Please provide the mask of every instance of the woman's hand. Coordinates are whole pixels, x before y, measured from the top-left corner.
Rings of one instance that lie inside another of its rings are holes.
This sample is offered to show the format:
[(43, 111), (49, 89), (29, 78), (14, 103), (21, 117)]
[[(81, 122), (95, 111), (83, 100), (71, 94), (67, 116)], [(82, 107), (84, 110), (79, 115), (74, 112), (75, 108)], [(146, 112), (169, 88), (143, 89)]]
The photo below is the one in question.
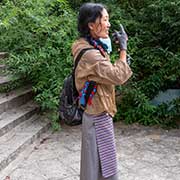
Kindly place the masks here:
[(120, 24), (120, 31), (115, 31), (112, 36), (113, 37), (113, 41), (116, 41), (114, 42), (119, 44), (119, 46), (120, 50), (127, 50), (127, 43), (128, 37), (126, 33), (122, 24)]

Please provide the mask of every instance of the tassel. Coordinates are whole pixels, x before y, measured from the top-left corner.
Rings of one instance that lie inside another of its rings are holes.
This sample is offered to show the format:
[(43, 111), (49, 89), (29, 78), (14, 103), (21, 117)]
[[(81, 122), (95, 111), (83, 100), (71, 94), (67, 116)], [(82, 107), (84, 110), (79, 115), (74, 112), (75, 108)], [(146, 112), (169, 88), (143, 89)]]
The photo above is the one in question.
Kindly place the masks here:
[(93, 89), (93, 90), (90, 95), (87, 103), (89, 104), (87, 105), (91, 105), (92, 103), (92, 99), (95, 94), (97, 90), (97, 86), (95, 85)]
[(85, 97), (89, 83), (89, 81), (86, 81), (86, 82), (84, 86), (79, 95), (79, 102), (81, 106), (85, 107), (86, 103)]

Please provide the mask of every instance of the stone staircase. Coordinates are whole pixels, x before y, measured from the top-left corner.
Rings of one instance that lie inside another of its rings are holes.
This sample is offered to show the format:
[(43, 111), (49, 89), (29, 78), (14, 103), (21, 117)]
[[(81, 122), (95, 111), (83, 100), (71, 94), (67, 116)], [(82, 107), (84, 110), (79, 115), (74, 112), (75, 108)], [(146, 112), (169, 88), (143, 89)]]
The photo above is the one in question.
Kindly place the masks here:
[[(11, 92), (0, 93), (0, 173), (11, 163), (36, 140), (40, 138), (41, 134), (48, 130), (50, 126), (50, 121), (46, 117), (41, 115), (39, 106), (32, 100), (34, 95), (31, 86), (27, 85), (16, 89), (9, 91)], [(3, 63), (8, 54), (4, 53), (0, 53), (0, 88), (8, 85), (13, 82), (9, 77), (4, 74), (6, 67)]]

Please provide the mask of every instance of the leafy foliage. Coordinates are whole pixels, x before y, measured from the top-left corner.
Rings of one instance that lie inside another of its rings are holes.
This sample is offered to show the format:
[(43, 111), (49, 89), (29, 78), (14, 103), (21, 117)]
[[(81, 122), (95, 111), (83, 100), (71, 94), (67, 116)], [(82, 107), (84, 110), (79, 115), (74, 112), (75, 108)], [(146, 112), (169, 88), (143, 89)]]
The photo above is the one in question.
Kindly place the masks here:
[[(119, 105), (117, 116), (122, 118), (128, 123), (135, 122), (139, 122), (146, 125), (157, 124), (165, 124), (170, 125), (171, 123), (166, 122), (173, 122), (173, 118), (180, 117), (178, 102), (178, 100), (173, 101), (174, 105), (170, 104), (162, 105), (156, 107), (150, 104), (150, 100), (155, 97), (160, 90), (165, 90), (169, 88), (180, 88), (180, 61), (179, 44), (180, 13), (180, 3), (176, 0), (170, 2), (157, 0), (155, 1), (115, 1), (115, 3), (121, 2), (122, 7), (114, 8), (111, 16), (113, 19), (113, 28), (117, 29), (120, 22), (125, 24), (129, 37), (129, 52), (133, 58), (131, 65), (134, 73), (132, 80), (122, 91), (123, 98)], [(169, 109), (168, 107), (173, 107)]]
[(9, 59), (9, 65), (14, 73), (19, 76), (26, 76), (34, 83), (34, 89), (38, 94), (35, 99), (42, 104), (42, 108), (56, 109), (58, 102), (58, 97), (61, 85), (64, 78), (69, 71), (72, 62), (70, 50), (72, 42), (77, 34), (75, 27), (75, 15), (70, 8), (66, 1), (60, 0), (53, 0), (49, 1), (45, 0), (29, 0), (27, 1), (24, 0), (20, 1), (3, 1), (0, 13), (1, 13), (0, 38), (1, 42), (0, 46), (0, 50), (5, 51), (11, 51), (11, 56)]
[[(176, 118), (180, 118), (179, 98), (168, 104), (163, 104), (157, 107), (150, 104), (150, 100), (155, 97), (160, 90), (165, 90), (172, 87), (175, 88), (180, 88), (180, 5), (179, 0), (168, 1), (164, 0), (136, 0), (132, 1), (128, 0), (103, 0), (98, 2), (106, 4), (110, 13), (111, 31), (118, 29), (121, 22), (124, 25), (129, 37), (128, 46), (128, 53), (133, 57), (131, 66), (134, 72), (133, 76), (126, 86), (120, 87), (122, 98), (118, 105), (118, 112), (114, 120), (124, 119), (128, 123), (138, 122), (146, 125), (159, 124), (172, 125)], [(56, 111), (57, 109), (59, 93), (64, 78), (70, 71), (72, 60), (70, 51), (72, 43), (77, 37), (76, 18), (77, 12), (75, 12), (83, 2), (88, 2), (85, 0), (75, 0), (71, 1), (63, 0), (12, 0), (2, 0), (0, 3), (0, 51), (6, 51), (10, 52), (10, 57), (8, 63), (12, 71), (16, 76), (25, 77), (33, 83), (34, 90), (37, 92), (36, 100), (40, 103), (43, 109), (47, 108)], [(112, 53), (112, 61), (114, 62), (118, 54)], [(53, 123), (55, 123), (56, 113), (53, 116)], [(55, 128), (59, 125), (53, 124)]]

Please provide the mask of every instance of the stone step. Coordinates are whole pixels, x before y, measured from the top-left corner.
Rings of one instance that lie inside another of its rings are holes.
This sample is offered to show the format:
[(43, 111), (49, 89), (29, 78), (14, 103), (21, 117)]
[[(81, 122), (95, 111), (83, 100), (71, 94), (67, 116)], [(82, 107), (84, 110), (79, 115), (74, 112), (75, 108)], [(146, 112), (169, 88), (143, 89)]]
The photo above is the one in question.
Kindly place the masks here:
[(4, 60), (0, 60), (0, 89), (2, 86), (6, 86), (14, 82), (15, 81), (17, 81), (17, 77), (16, 79), (12, 77), (14, 76), (11, 75), (11, 73), (8, 68), (8, 67), (4, 62)]
[(18, 78), (16, 75), (16, 77), (10, 74), (11, 73), (7, 71), (9, 70), (3, 70), (5, 71), (0, 71), (0, 93), (7, 92), (8, 92), (16, 88), (21, 87), (22, 87), (22, 84), (26, 84), (27, 86), (27, 80), (22, 78)]
[(16, 107), (11, 110), (5, 112), (1, 114), (0, 115), (0, 137), (4, 135), (5, 133), (9, 132), (13, 128), (18, 125), (22, 122), (26, 120), (39, 111), (39, 106), (32, 101), (29, 101), (29, 102), (19, 107)]
[(0, 52), (0, 59), (4, 59), (8, 57), (10, 55), (6, 52)]
[(9, 76), (5, 76), (1, 75), (0, 78), (0, 87), (4, 86), (10, 83), (12, 80)]
[(6, 69), (6, 65), (4, 64), (0, 64), (0, 72), (4, 71)]
[(20, 124), (4, 135), (0, 137), (0, 171), (1, 171), (6, 167), (14, 160), (18, 157), (18, 155), (28, 148), (30, 144), (31, 144), (40, 137), (43, 132), (47, 131), (50, 126), (50, 124), (48, 120), (42, 116), (36, 115), (34, 115), (29, 119)]
[(17, 77), (14, 77), (11, 75), (2, 74), (4, 73), (1, 71), (0, 78), (0, 88), (4, 87), (9, 85), (9, 86), (19, 80)]
[[(2, 78), (1, 77), (5, 78), (6, 76), (6, 79), (10, 81), (11, 82), (12, 81), (10, 77), (7, 77), (8, 76), (12, 76), (10, 71), (9, 70), (8, 65), (3, 61), (5, 60), (0, 60), (0, 79)], [(8, 84), (8, 82), (4, 83), (7, 84)], [(0, 84), (1, 84), (1, 80), (0, 80)]]
[(23, 104), (27, 102), (31, 99), (32, 99), (34, 93), (33, 92), (31, 87), (30, 86), (27, 86), (20, 88), (7, 93), (1, 93), (0, 96), (0, 114), (15, 107), (21, 106)]

